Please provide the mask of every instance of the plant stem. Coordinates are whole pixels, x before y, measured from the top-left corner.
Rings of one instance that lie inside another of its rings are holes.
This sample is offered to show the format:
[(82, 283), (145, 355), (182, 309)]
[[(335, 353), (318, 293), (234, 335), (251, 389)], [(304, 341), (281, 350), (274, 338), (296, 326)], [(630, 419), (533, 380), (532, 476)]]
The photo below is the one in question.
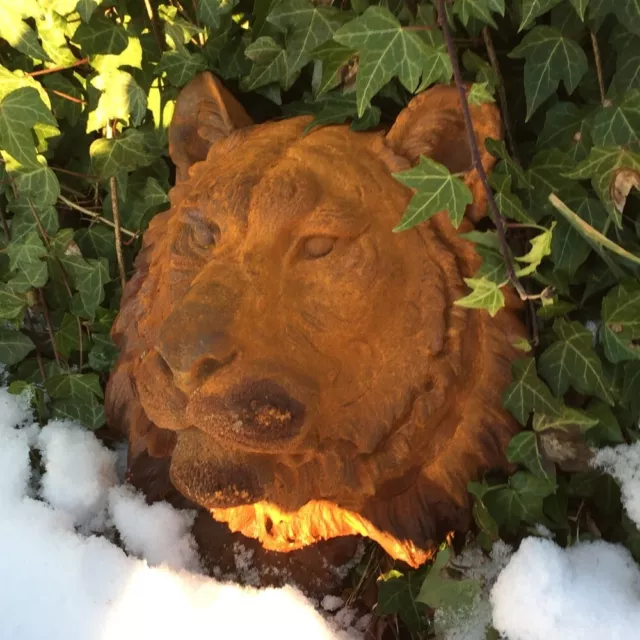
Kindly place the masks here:
[(438, 21), (443, 32), (452, 66), (455, 83), (458, 90), (463, 116), (466, 131), (470, 147), (473, 163), (487, 196), (492, 220), (496, 228), (502, 255), (509, 279), (522, 300), (526, 300), (528, 296), (515, 272), (513, 261), (506, 239), (504, 220), (500, 212), (489, 184), (487, 176), (483, 166), (474, 130), (468, 103), (455, 47), (446, 17), (445, 0), (438, 0)]
[[(69, 207), (102, 223), (110, 227), (115, 229), (115, 224), (109, 220), (94, 212), (79, 205), (68, 199), (64, 196), (60, 194), (59, 200)], [(132, 238), (137, 238), (138, 234), (131, 231), (125, 228), (120, 227), (120, 232)]]
[(44, 296), (42, 288), (38, 288), (38, 292), (40, 303), (42, 307), (45, 323), (49, 337), (54, 356), (56, 363), (59, 368), (61, 365), (59, 355), (57, 351), (55, 343), (55, 339), (52, 327), (48, 309)]
[(598, 43), (596, 34), (592, 31), (590, 33), (592, 47), (594, 55), (596, 69), (601, 102), (602, 106), (607, 106), (607, 102), (605, 92), (603, 73)]
[[(115, 176), (111, 176), (109, 180), (112, 209), (114, 234), (117, 261), (122, 291), (126, 283), (126, 276), (122, 249), (121, 230), (119, 212), (119, 206), (117, 192), (117, 181)], [(115, 137), (115, 131), (112, 123), (108, 122), (106, 128), (106, 135), (107, 139), (111, 139)]]
[(498, 95), (508, 144), (510, 149), (511, 155), (518, 165), (521, 165), (518, 156), (508, 109), (506, 94), (504, 87), (504, 82), (499, 65), (498, 60), (489, 29), (488, 27), (484, 27), (482, 31), (484, 41), (490, 63), (498, 78)]
[(53, 67), (35, 71), (27, 74), (31, 77), (35, 77), (48, 74), (58, 72), (67, 69), (73, 68), (84, 64), (88, 62), (90, 58), (86, 57), (68, 65), (61, 65)]
[(150, 21), (152, 30), (158, 46), (160, 51), (164, 51), (164, 43), (161, 36), (160, 32), (160, 28), (152, 5), (151, 4), (150, 0), (144, 0), (144, 2), (148, 17)]

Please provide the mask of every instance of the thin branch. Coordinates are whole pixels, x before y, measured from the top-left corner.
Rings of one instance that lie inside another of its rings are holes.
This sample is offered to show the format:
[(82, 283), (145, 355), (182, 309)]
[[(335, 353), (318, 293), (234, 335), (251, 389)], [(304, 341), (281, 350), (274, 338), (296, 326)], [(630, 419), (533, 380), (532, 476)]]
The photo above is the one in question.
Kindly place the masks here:
[(145, 5), (146, 9), (151, 25), (152, 30), (158, 46), (161, 53), (165, 48), (164, 43), (160, 32), (160, 28), (158, 24), (157, 18), (150, 0), (144, 0)]
[(492, 191), (489, 185), (487, 176), (483, 166), (474, 130), (468, 103), (455, 47), (446, 17), (445, 0), (438, 0), (438, 21), (441, 27), (447, 46), (448, 53), (451, 61), (455, 83), (458, 91), (467, 135), (469, 142), (473, 163), (487, 196), (492, 220), (496, 228), (502, 255), (509, 279), (522, 300), (526, 300), (528, 296), (515, 272), (513, 261), (506, 239), (504, 220), (499, 210)]
[[(122, 291), (126, 283), (126, 275), (122, 247), (121, 230), (119, 212), (119, 206), (117, 192), (117, 181), (115, 176), (111, 176), (109, 180), (111, 200), (113, 220), (114, 220), (114, 235), (117, 261)], [(112, 123), (107, 123), (106, 132), (107, 139), (113, 138), (115, 134)]]
[[(115, 229), (115, 224), (109, 220), (94, 212), (79, 205), (68, 199), (64, 195), (59, 195), (59, 200), (69, 207), (102, 223), (110, 227)], [(138, 234), (131, 231), (125, 228), (120, 227), (120, 233), (128, 236), (132, 238), (137, 238)]]
[(5, 216), (4, 207), (0, 206), (0, 220), (2, 224), (6, 242), (8, 243), (11, 238), (10, 230)]
[(57, 90), (53, 89), (46, 89), (56, 95), (62, 98), (66, 99), (75, 103), (84, 105), (89, 104), (85, 100), (78, 98)]
[(510, 149), (511, 155), (518, 165), (520, 164), (513, 134), (513, 130), (508, 110), (506, 94), (504, 87), (504, 82), (496, 53), (491, 36), (489, 28), (485, 26), (482, 31), (484, 41), (490, 63), (498, 79), (498, 95), (508, 144)]
[(27, 74), (31, 77), (35, 77), (61, 71), (79, 66), (85, 64), (89, 62), (89, 58), (85, 57), (69, 65), (60, 65), (53, 67), (35, 71)]
[(45, 323), (50, 340), (54, 356), (56, 363), (60, 368), (61, 365), (59, 355), (57, 351), (55, 343), (55, 339), (52, 327), (48, 309), (42, 288), (38, 288), (38, 292), (40, 303), (42, 307)]
[(608, 106), (608, 102), (606, 98), (603, 73), (601, 60), (599, 48), (596, 34), (592, 30), (590, 33), (592, 47), (594, 55), (599, 89), (602, 107)]
[(91, 175), (77, 172), (66, 169), (50, 165), (49, 166), (52, 170), (77, 177), (79, 177), (91, 182), (99, 182), (99, 177)]

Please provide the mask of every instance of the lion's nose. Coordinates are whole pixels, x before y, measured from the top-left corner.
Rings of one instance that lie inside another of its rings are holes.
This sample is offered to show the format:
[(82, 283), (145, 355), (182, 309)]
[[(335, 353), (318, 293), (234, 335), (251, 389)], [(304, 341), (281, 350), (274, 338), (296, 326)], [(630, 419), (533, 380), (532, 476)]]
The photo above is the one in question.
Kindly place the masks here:
[(228, 334), (212, 316), (211, 309), (200, 305), (189, 304), (180, 307), (173, 311), (162, 326), (156, 348), (174, 374), (193, 383), (198, 382), (213, 374), (216, 370), (231, 362), (237, 353)]

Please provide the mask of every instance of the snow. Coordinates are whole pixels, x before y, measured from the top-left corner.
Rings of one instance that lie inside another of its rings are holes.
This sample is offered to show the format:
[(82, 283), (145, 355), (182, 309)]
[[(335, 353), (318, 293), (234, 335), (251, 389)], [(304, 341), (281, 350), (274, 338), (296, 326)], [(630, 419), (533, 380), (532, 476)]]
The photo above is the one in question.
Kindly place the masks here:
[[(34, 424), (27, 400), (0, 388), (0, 621), (0, 640), (122, 640), (152, 637), (158, 640), (183, 637), (292, 639), (327, 640), (361, 636), (355, 627), (364, 628), (362, 617), (347, 631), (339, 630), (348, 620), (325, 619), (300, 592), (290, 587), (258, 589), (220, 582), (197, 573), (198, 559), (189, 531), (194, 514), (176, 511), (167, 504), (146, 505), (143, 498), (117, 480), (118, 456), (104, 447), (93, 434), (67, 421), (53, 421), (41, 429)], [(41, 477), (31, 469), (30, 454), (39, 453), (45, 470)], [(110, 541), (117, 535), (131, 556)]]
[(578, 543), (564, 550), (552, 541), (544, 538), (526, 538), (499, 576), (491, 592), (494, 628), (510, 640), (629, 640), (637, 637), (640, 626), (640, 570), (625, 547), (601, 541)]
[[(0, 640), (122, 640), (152, 637), (158, 640), (186, 637), (329, 640), (363, 637), (372, 615), (362, 616), (339, 597), (327, 595), (315, 606), (294, 587), (259, 589), (202, 576), (195, 543), (190, 532), (195, 514), (160, 503), (148, 506), (143, 497), (122, 482), (122, 456), (104, 447), (92, 433), (68, 421), (54, 420), (41, 429), (35, 422), (26, 397), (10, 395), (5, 387), (0, 392)], [(539, 527), (538, 536), (524, 539), (516, 552), (499, 540), (488, 557), (480, 549), (468, 549), (454, 560), (463, 577), (480, 581), (483, 589), (469, 612), (447, 619), (436, 611), (436, 623), (444, 640), (483, 640), (490, 623), (508, 640), (625, 640), (636, 637), (640, 622), (640, 570), (626, 548), (602, 541), (579, 542), (564, 550), (554, 542), (552, 532)], [(594, 464), (620, 481), (625, 508), (636, 524), (640, 524), (640, 443), (598, 451)], [(248, 581), (253, 576), (252, 553), (240, 545), (235, 551), (237, 570)]]
[(627, 513), (637, 526), (640, 527), (640, 441), (630, 445), (622, 445), (600, 449), (594, 459), (594, 466), (599, 467), (614, 477), (620, 485), (623, 504)]

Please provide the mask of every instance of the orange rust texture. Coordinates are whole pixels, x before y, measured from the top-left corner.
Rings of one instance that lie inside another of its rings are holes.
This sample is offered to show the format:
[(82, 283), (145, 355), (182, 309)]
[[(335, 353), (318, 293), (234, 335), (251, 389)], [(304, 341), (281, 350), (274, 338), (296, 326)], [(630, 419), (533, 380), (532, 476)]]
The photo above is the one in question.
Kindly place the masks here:
[[(205, 72), (182, 90), (170, 130), (170, 153), (177, 167), (177, 184), (171, 192), (171, 208), (151, 221), (112, 334), (122, 353), (108, 385), (106, 404), (109, 422), (128, 433), (130, 465), (164, 457), (173, 487), (235, 531), (259, 540), (266, 550), (289, 551), (339, 536), (357, 534), (375, 539), (390, 555), (417, 567), (450, 530), (464, 530), (470, 521), (466, 484), (489, 468), (505, 465), (504, 448), (517, 426), (500, 405), (516, 352), (512, 345), (524, 333), (514, 296), (497, 316), (452, 305), (467, 291), (462, 278), (471, 276), (480, 262), (470, 243), (460, 237), (485, 212), (486, 200), (470, 158), (457, 92), (453, 87), (435, 87), (415, 97), (390, 129), (356, 134), (346, 126), (327, 126), (302, 134), (310, 119), (303, 117), (255, 125), (217, 79)], [(392, 233), (413, 194), (391, 176), (416, 164), (422, 153), (463, 174), (475, 198), (460, 229), (454, 230), (445, 211), (409, 231)], [(501, 125), (494, 105), (471, 107), (485, 170), (494, 163), (483, 144), (486, 137), (500, 138)], [(138, 483), (151, 493), (152, 471)]]

